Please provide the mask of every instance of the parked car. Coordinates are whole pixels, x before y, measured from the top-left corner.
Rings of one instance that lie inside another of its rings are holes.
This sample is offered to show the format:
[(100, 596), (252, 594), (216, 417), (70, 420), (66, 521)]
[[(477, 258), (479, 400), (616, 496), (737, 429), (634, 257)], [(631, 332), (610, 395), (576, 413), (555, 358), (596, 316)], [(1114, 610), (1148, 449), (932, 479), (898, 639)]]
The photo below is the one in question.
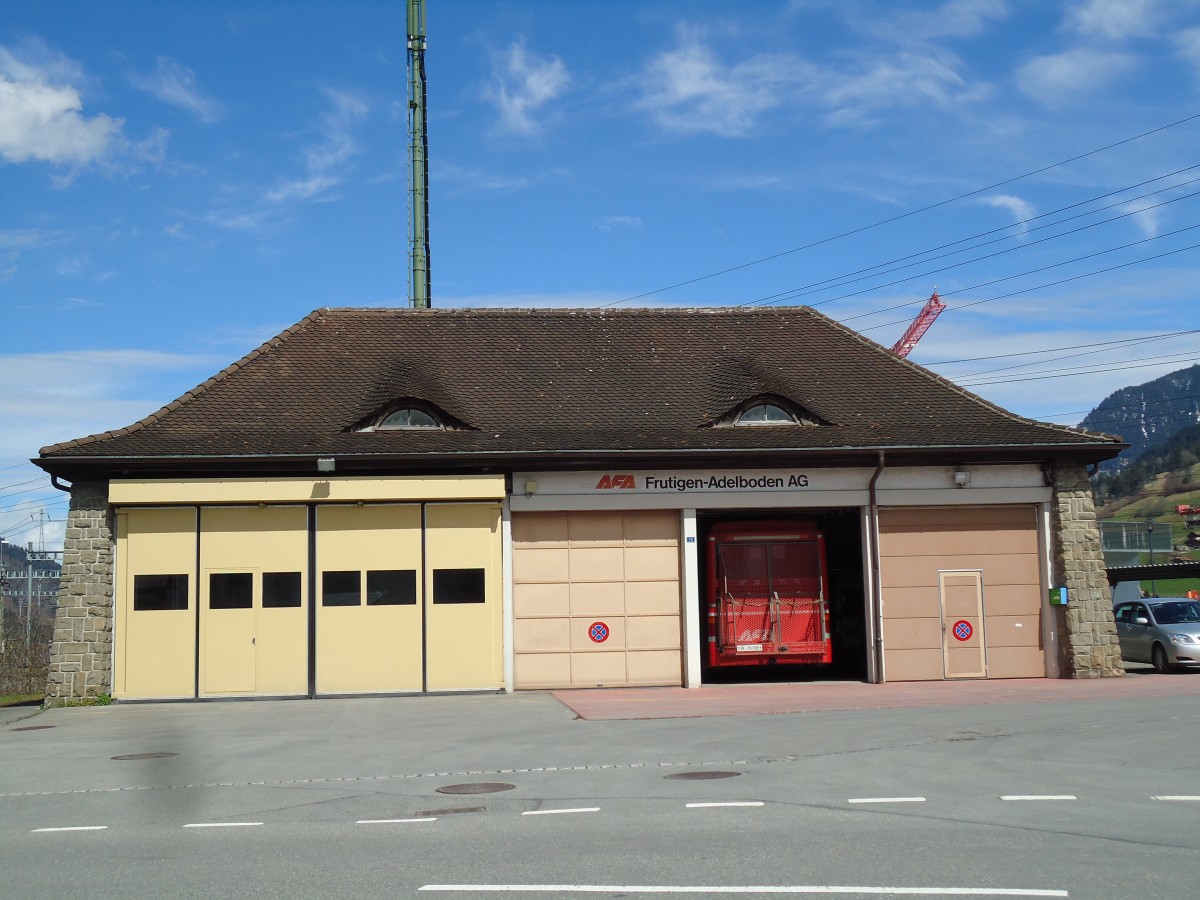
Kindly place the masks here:
[(1200, 667), (1200, 601), (1186, 598), (1150, 598), (1119, 603), (1114, 610), (1115, 623), (1123, 660), (1136, 662), (1150, 662), (1158, 672), (1163, 672), (1179, 667)]

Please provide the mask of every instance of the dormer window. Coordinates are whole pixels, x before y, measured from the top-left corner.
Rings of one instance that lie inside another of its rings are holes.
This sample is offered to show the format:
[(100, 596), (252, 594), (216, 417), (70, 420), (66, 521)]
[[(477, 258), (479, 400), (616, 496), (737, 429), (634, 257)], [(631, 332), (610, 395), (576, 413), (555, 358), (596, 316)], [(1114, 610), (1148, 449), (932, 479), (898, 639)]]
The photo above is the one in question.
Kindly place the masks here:
[(795, 423), (797, 419), (792, 413), (780, 406), (769, 402), (760, 402), (746, 408), (735, 417), (734, 425), (770, 425)]
[(409, 406), (397, 409), (385, 415), (375, 426), (377, 430), (443, 429), (444, 425), (429, 412), (423, 409)]
[(711, 424), (717, 427), (742, 426), (762, 427), (767, 426), (804, 426), (823, 425), (827, 423), (804, 408), (781, 396), (770, 394), (761, 394), (745, 400), (737, 406), (732, 408)]
[(436, 417), (426, 410), (418, 407), (401, 407), (385, 415), (376, 426), (377, 431), (395, 431), (408, 430), (408, 428), (442, 428), (446, 427)]

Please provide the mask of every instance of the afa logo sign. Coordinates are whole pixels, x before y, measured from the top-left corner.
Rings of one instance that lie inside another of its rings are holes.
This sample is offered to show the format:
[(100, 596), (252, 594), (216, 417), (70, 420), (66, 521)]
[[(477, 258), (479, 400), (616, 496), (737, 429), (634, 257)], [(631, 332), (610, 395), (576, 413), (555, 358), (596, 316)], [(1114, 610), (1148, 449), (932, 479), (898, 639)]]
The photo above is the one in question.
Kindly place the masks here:
[(598, 482), (595, 487), (595, 490), (626, 489), (636, 489), (635, 477), (630, 474), (605, 474)]

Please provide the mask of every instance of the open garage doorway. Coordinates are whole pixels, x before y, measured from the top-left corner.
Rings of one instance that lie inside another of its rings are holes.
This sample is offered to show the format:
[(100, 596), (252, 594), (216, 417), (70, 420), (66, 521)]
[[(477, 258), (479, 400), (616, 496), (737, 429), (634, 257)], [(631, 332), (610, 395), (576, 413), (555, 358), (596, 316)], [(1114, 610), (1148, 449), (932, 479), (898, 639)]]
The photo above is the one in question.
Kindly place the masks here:
[(832, 680), (867, 680), (868, 631), (866, 622), (861, 512), (857, 507), (832, 509), (716, 511), (698, 513), (700, 596), (699, 624), (703, 684)]

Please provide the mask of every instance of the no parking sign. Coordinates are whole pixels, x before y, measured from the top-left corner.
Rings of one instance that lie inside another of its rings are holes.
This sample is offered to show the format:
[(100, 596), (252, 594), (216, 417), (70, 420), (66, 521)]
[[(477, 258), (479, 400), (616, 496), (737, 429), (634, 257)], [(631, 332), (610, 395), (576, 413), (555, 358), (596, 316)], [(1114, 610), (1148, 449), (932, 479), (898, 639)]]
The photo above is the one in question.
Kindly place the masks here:
[(964, 642), (970, 639), (973, 633), (973, 627), (967, 620), (959, 620), (954, 625), (952, 630), (955, 638), (960, 642)]
[(609, 635), (609, 628), (605, 622), (601, 621), (597, 621), (590, 625), (588, 631), (588, 635), (591, 641), (595, 643), (602, 643), (608, 639)]

